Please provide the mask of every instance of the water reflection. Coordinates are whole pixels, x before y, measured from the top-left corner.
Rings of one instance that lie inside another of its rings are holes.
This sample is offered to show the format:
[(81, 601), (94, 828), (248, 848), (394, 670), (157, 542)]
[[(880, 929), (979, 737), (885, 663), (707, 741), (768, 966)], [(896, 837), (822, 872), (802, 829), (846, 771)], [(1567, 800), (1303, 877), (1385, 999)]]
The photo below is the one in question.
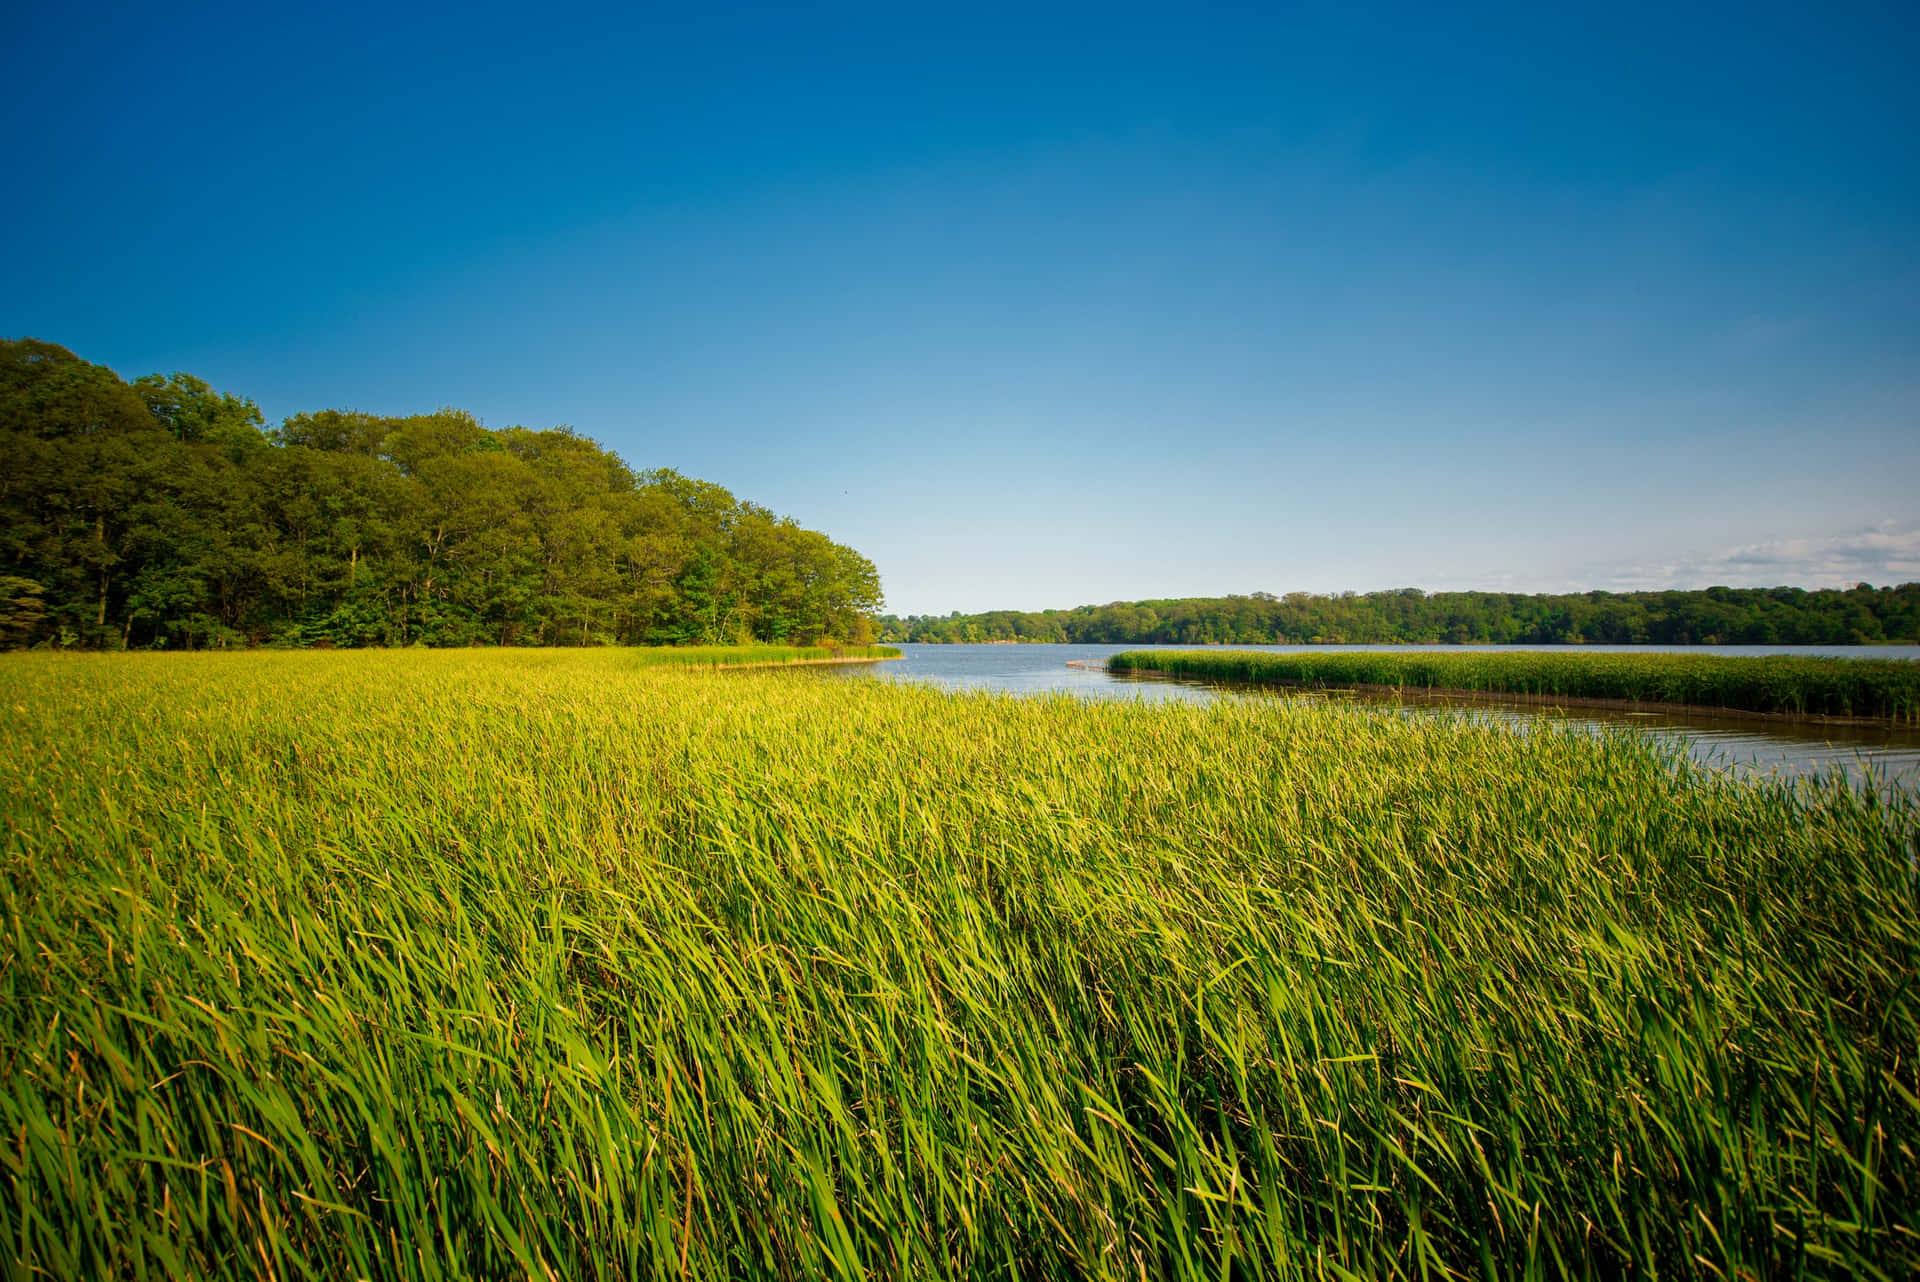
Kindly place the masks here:
[[(1839, 771), (1858, 783), (1872, 776), (1904, 791), (1920, 794), (1920, 730), (1879, 725), (1846, 725), (1756, 720), (1731, 716), (1577, 708), (1563, 711), (1490, 699), (1467, 702), (1416, 695), (1399, 697), (1328, 691), (1311, 695), (1223, 686), (1194, 680), (1146, 677), (1069, 666), (1069, 660), (1101, 662), (1121, 650), (1142, 647), (1113, 645), (905, 645), (905, 658), (887, 663), (815, 670), (839, 678), (920, 682), (950, 689), (982, 689), (1024, 694), (1066, 693), (1081, 697), (1200, 702), (1221, 698), (1336, 698), (1401, 707), (1416, 715), (1470, 715), (1530, 725), (1544, 720), (1579, 727), (1627, 726), (1677, 741), (1702, 765), (1745, 773), (1809, 776)], [(1920, 647), (1800, 647), (1788, 652), (1912, 659), (1920, 658)], [(1695, 647), (1691, 653), (1778, 654), (1784, 647)], [(1649, 651), (1661, 647), (1588, 647), (1598, 649)], [(1239, 649), (1296, 650), (1310, 647), (1248, 647)], [(1355, 647), (1343, 649), (1425, 649), (1421, 647)]]

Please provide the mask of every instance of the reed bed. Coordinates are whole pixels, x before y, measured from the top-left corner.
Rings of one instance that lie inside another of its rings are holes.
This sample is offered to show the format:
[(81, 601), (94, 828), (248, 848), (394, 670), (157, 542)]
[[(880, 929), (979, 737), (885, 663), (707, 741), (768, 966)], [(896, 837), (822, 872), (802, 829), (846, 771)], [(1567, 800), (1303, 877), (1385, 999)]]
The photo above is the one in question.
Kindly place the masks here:
[(1463, 653), (1351, 652), (1283, 653), (1207, 649), (1124, 651), (1108, 660), (1110, 670), (1162, 672), (1173, 675), (1266, 684), (1337, 686), (1363, 685), (1678, 704), (1797, 716), (1854, 717), (1920, 725), (1920, 662), (1785, 656), (1754, 657), (1652, 653), (1526, 651)]
[(746, 645), (741, 646), (633, 647), (618, 651), (629, 665), (647, 667), (715, 668), (720, 667), (767, 667), (791, 664), (900, 658), (903, 653), (895, 646), (816, 645), (812, 646)]
[(7, 657), (0, 664), (0, 985), (0, 1248), (16, 1277), (1094, 1278), (1912, 1275), (1920, 1266), (1920, 912), (1914, 803), (1842, 785), (1728, 781), (1643, 738), (1231, 699), (1196, 708), (1013, 698), (773, 671), (715, 675), (636, 665), (625, 651)]

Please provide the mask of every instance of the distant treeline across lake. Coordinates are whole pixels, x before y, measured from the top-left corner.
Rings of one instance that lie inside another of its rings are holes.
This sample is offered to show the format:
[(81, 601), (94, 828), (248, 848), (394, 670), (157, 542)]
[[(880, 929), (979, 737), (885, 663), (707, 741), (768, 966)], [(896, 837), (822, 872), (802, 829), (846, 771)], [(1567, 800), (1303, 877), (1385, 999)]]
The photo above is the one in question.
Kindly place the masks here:
[(1204, 645), (1209, 644), (1488, 644), (1845, 645), (1920, 641), (1920, 582), (1895, 587), (1812, 590), (1790, 587), (1554, 595), (1477, 592), (1427, 593), (1415, 588), (1359, 594), (1322, 595), (1298, 593), (1136, 601), (1037, 612), (997, 611), (970, 615), (881, 617), (880, 639), (892, 642), (941, 643), (1024, 642), (1090, 644)]

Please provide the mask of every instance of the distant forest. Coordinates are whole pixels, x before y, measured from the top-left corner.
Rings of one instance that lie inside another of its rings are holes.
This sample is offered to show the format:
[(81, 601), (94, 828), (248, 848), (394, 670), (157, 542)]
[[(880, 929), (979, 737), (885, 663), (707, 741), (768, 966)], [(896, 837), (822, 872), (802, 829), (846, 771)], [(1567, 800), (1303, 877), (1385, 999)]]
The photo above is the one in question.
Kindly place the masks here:
[(1038, 612), (995, 611), (978, 615), (881, 617), (880, 640), (954, 643), (1010, 641), (1186, 645), (1223, 644), (1352, 643), (1867, 644), (1881, 642), (1920, 642), (1920, 583), (1877, 589), (1863, 583), (1847, 590), (1709, 588), (1696, 591), (1523, 595), (1482, 592), (1427, 593), (1412, 588), (1363, 594), (1319, 595), (1300, 593), (1141, 601)]
[(634, 471), (608, 450), (569, 429), (488, 428), (458, 409), (400, 418), (333, 410), (298, 415), (268, 430), (256, 405), (184, 373), (124, 380), (56, 345), (31, 339), (0, 342), (0, 647), (121, 648), (517, 644), (868, 642), (882, 594), (874, 565), (858, 553), (712, 484), (667, 470)]

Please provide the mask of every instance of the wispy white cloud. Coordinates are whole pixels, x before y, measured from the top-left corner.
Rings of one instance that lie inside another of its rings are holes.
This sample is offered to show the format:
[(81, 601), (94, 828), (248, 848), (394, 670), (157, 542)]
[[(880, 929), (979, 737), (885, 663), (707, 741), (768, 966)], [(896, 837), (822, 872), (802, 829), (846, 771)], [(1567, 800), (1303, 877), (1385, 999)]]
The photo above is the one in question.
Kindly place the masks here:
[(1819, 538), (1775, 539), (1679, 557), (1666, 561), (1598, 567), (1586, 586), (1621, 590), (1718, 586), (1756, 586), (1847, 587), (1862, 581), (1880, 586), (1920, 581), (1920, 523), (1888, 521), (1848, 533)]

